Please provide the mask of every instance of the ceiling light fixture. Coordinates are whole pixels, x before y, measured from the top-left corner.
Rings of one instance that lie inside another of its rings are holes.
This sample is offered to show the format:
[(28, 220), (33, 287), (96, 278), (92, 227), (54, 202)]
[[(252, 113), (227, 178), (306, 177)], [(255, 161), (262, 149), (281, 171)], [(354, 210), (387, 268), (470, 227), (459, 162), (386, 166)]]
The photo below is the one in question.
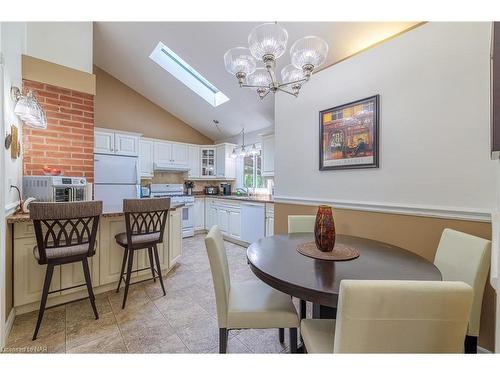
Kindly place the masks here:
[(40, 129), (47, 129), (47, 121), (45, 113), (43, 109), (36, 98), (31, 90), (26, 95), (22, 95), (21, 90), (17, 87), (12, 86), (11, 89), (11, 97), (16, 103), (14, 108), (14, 112), (27, 126)]
[[(313, 71), (325, 62), (328, 51), (328, 44), (321, 38), (314, 36), (307, 36), (295, 41), (290, 50), (291, 63), (281, 70), (281, 83), (276, 76), (276, 60), (285, 53), (288, 40), (288, 32), (276, 23), (265, 23), (252, 29), (248, 37), (249, 48), (241, 47), (232, 48), (225, 53), (224, 60), (226, 70), (237, 78), (240, 87), (253, 88), (262, 100), (271, 92), (281, 91), (297, 97), (303, 84), (309, 80)], [(257, 68), (257, 61), (263, 61), (265, 68)]]

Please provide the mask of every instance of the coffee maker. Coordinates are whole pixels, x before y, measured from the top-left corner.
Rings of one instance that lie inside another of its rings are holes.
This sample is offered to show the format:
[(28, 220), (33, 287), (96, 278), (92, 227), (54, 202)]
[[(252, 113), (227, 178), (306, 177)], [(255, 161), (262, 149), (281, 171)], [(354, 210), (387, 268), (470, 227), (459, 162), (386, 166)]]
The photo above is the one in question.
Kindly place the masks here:
[(221, 194), (224, 195), (231, 195), (231, 184), (229, 183), (221, 183)]

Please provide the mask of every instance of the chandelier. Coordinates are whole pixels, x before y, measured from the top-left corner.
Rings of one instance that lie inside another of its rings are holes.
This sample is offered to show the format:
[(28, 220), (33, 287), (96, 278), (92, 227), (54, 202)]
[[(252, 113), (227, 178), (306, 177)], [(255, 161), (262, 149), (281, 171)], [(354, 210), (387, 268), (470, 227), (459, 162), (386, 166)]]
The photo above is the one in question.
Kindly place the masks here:
[[(226, 70), (237, 78), (240, 87), (255, 89), (261, 100), (271, 92), (281, 91), (297, 97), (303, 84), (309, 80), (313, 71), (325, 62), (328, 51), (328, 44), (321, 38), (314, 36), (306, 36), (296, 41), (290, 49), (291, 64), (284, 67), (281, 71), (281, 82), (277, 79), (276, 71), (276, 60), (285, 53), (288, 40), (288, 32), (277, 23), (265, 23), (252, 29), (248, 37), (249, 48), (243, 47), (236, 47), (229, 50), (224, 54), (224, 61)], [(258, 62), (263, 62), (264, 67), (257, 67)]]

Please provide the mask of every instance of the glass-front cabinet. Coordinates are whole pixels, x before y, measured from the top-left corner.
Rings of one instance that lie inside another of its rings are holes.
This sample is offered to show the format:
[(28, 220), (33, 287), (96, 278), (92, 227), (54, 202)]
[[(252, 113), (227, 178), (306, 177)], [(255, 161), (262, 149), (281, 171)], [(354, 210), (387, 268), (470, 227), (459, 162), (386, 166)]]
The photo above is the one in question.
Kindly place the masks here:
[(215, 148), (201, 148), (201, 177), (216, 177), (215, 159), (216, 161), (216, 152)]

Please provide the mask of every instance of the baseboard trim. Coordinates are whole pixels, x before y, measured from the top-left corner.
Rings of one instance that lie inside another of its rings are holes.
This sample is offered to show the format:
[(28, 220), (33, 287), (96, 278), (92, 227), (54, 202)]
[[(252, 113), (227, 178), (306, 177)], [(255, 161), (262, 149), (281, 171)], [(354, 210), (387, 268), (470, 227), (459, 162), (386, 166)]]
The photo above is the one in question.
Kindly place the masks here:
[(303, 205), (315, 205), (326, 204), (334, 206), (335, 208), (362, 211), (396, 214), (414, 216), (418, 216), (438, 218), (485, 222), (491, 222), (491, 212), (486, 210), (457, 207), (426, 206), (420, 205), (406, 205), (390, 204), (375, 202), (357, 202), (342, 200), (320, 200), (313, 198), (304, 197), (304, 198), (285, 196), (274, 196), (275, 203), (279, 203)]
[(478, 345), (477, 348), (478, 355), (479, 354), (493, 354), (492, 352)]
[(4, 341), (5, 341), (2, 346), (3, 347), (5, 347), (7, 344), (7, 340), (9, 336), (13, 326), (16, 315), (16, 309), (14, 308), (12, 308), (6, 321), (5, 328), (4, 337)]

